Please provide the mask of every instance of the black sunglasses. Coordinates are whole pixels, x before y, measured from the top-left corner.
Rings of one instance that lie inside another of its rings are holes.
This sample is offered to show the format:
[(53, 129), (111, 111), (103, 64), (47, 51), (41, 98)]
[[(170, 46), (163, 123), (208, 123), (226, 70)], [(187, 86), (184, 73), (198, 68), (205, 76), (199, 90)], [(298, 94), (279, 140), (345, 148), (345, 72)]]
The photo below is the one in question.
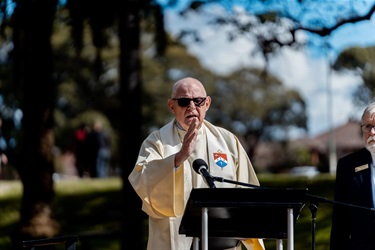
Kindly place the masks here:
[(192, 100), (196, 107), (200, 107), (200, 106), (204, 105), (204, 103), (207, 97), (201, 97), (199, 98), (174, 98), (171, 100), (177, 100), (179, 106), (182, 107), (187, 107), (190, 103)]

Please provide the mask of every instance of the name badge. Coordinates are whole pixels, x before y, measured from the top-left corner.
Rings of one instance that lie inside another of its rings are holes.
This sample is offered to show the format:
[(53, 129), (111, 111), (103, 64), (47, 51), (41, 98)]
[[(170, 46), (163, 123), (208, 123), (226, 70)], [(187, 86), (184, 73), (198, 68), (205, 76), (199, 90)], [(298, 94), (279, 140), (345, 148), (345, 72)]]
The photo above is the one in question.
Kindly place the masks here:
[(366, 164), (355, 168), (355, 172), (358, 172), (369, 168), (368, 164)]

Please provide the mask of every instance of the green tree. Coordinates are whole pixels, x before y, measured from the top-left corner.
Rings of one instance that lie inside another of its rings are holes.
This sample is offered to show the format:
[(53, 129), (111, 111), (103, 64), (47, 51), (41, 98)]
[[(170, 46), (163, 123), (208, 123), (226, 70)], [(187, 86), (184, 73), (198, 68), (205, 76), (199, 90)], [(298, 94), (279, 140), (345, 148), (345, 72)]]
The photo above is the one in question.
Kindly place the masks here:
[[(214, 81), (213, 85), (215, 89), (213, 93), (213, 102), (209, 116), (214, 122), (237, 132), (244, 139), (248, 154), (252, 158), (254, 151), (260, 140), (268, 141), (271, 140), (286, 141), (290, 138), (288, 132), (293, 128), (306, 129), (307, 125), (306, 106), (304, 100), (296, 90), (290, 89), (284, 85), (277, 78), (270, 74), (266, 75), (260, 70), (254, 69), (241, 69), (226, 77), (221, 78)], [(235, 101), (227, 102), (234, 99)]]
[(362, 48), (358, 47), (349, 48), (345, 50), (340, 53), (333, 65), (333, 69), (340, 71), (349, 70), (359, 75), (362, 79), (363, 83), (358, 86), (356, 90), (353, 94), (353, 100), (359, 107), (364, 106), (373, 101), (374, 101), (375, 91), (375, 46)]

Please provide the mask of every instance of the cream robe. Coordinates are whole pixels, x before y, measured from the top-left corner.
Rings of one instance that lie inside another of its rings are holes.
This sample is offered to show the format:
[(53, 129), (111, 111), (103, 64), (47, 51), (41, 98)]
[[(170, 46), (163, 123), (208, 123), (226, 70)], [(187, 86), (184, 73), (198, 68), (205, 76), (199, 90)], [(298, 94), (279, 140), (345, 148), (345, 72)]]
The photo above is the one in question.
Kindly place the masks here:
[[(181, 149), (183, 136), (186, 132), (178, 129), (174, 119), (159, 130), (153, 132), (143, 141), (135, 167), (128, 178), (132, 186), (143, 202), (142, 209), (149, 217), (149, 236), (147, 249), (174, 250), (189, 250), (192, 243), (192, 237), (187, 237), (178, 233), (185, 206), (189, 197), (192, 188), (198, 188), (207, 187), (201, 175), (195, 173), (192, 167), (192, 162), (196, 159), (200, 158), (206, 161), (209, 167), (209, 171), (212, 175), (232, 180), (259, 185), (254, 169), (245, 151), (236, 136), (224, 129), (213, 125), (205, 120), (199, 131), (197, 147), (191, 156), (176, 170), (174, 163), (175, 154)], [(251, 239), (243, 243), (249, 249), (264, 249), (262, 240)], [(213, 153), (226, 154), (227, 164), (224, 168), (216, 165)], [(234, 184), (215, 182), (216, 187), (234, 187)]]

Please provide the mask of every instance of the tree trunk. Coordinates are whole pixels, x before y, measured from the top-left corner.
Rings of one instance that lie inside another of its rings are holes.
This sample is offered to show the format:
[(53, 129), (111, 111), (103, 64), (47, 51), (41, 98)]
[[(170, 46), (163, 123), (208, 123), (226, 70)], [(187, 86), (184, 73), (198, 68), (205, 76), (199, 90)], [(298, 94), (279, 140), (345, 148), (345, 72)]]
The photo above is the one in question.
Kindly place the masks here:
[(17, 228), (13, 233), (13, 244), (16, 249), (21, 249), (22, 240), (55, 236), (58, 232), (59, 226), (54, 217), (52, 209), (54, 194), (52, 175), (54, 171), (54, 155), (53, 110), (55, 98), (54, 84), (52, 78), (52, 52), (50, 42), (53, 20), (57, 4), (57, 0), (37, 0), (18, 1), (14, 13), (14, 71), (15, 83), (20, 89), (23, 114), (22, 126), (23, 134), (21, 145), (21, 156), (16, 166), (23, 185), (23, 194), (20, 215), (20, 220)]
[(123, 187), (123, 198), (124, 204), (122, 245), (122, 249), (145, 249), (144, 243), (144, 214), (141, 209), (141, 201), (129, 183), (128, 177), (135, 164), (141, 142), (141, 127), (142, 123), (141, 114), (141, 90), (142, 82), (141, 78), (140, 55), (140, 1), (134, 0), (122, 0), (120, 8), (121, 12), (119, 16), (120, 20), (119, 30), (121, 55), (120, 56), (120, 67), (121, 85), (120, 96), (122, 103), (121, 112), (119, 115), (121, 122), (120, 143)]

